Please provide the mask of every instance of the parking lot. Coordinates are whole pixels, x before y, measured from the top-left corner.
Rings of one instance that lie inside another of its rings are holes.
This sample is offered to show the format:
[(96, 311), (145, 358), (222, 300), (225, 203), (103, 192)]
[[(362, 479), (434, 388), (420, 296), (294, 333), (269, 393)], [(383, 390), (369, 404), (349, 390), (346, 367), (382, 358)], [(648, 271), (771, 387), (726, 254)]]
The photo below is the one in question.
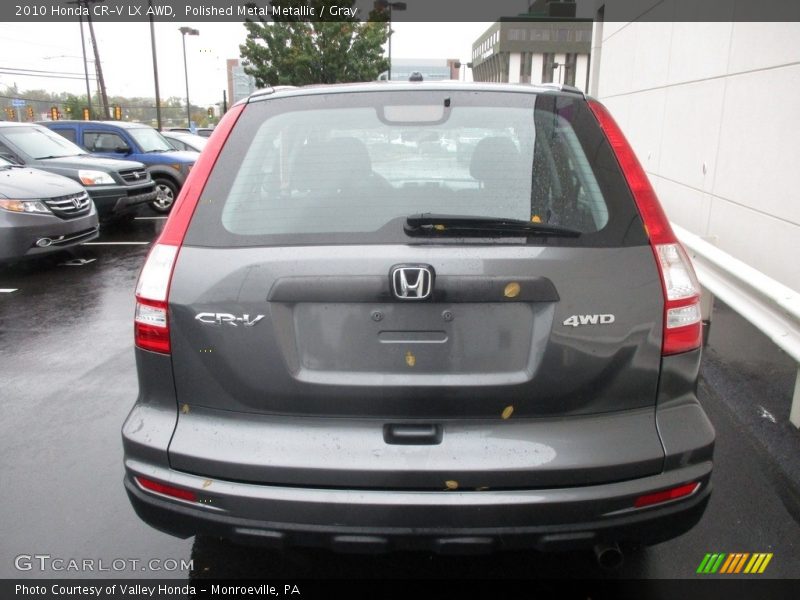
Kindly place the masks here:
[[(327, 577), (347, 578), (470, 577), (504, 578), (555, 577), (692, 578), (706, 553), (727, 552), (774, 553), (763, 577), (797, 578), (800, 561), (800, 530), (795, 478), (775, 461), (775, 453), (784, 454), (790, 470), (797, 457), (797, 434), (788, 424), (780, 396), (791, 377), (791, 366), (777, 361), (772, 371), (754, 367), (751, 373), (737, 368), (725, 349), (737, 346), (735, 315), (720, 309), (703, 369), (698, 396), (717, 430), (713, 496), (702, 522), (688, 534), (670, 542), (628, 554), (620, 571), (601, 571), (590, 552), (558, 554), (512, 553), (471, 557), (442, 557), (420, 554), (368, 556), (336, 555), (320, 551), (271, 552), (206, 538), (179, 540), (160, 533), (141, 523), (129, 505), (122, 486), (122, 452), (119, 429), (137, 394), (132, 338), (133, 286), (149, 245), (164, 224), (164, 218), (145, 213), (130, 224), (105, 228), (99, 239), (66, 255), (0, 268), (0, 376), (1, 386), (0, 452), (2, 456), (0, 578), (41, 577), (252, 577), (280, 579)], [(19, 555), (45, 555), (66, 559), (95, 559), (94, 570), (40, 569), (38, 563), (20, 571)], [(747, 355), (771, 357), (758, 338), (745, 331)], [(106, 567), (124, 560), (124, 568), (98, 572), (101, 560)]]

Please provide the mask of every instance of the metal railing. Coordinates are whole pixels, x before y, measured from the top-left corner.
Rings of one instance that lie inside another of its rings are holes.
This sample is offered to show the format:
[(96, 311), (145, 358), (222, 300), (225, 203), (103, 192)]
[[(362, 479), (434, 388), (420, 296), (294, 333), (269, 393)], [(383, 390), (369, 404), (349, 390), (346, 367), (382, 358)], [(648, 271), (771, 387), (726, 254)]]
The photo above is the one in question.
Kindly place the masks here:
[(799, 364), (790, 411), (790, 422), (800, 429), (800, 294), (721, 250), (693, 233), (673, 224), (674, 231), (693, 261), (698, 278), (705, 291), (717, 297), (760, 330)]

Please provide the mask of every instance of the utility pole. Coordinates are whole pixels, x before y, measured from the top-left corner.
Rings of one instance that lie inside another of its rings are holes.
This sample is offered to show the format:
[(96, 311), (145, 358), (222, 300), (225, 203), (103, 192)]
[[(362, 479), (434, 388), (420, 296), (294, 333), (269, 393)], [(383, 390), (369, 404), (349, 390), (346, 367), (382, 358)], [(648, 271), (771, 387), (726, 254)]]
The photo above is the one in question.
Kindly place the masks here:
[[(101, 98), (103, 106), (104, 119), (109, 119), (109, 107), (106, 89), (102, 71), (98, 48), (91, 18), (91, 9), (87, 11), (87, 21), (89, 26), (90, 36), (93, 48), (95, 59), (95, 65), (100, 88)], [(90, 4), (103, 2), (105, 0), (78, 0), (85, 4), (88, 9)]]
[(154, 78), (157, 128), (160, 132), (162, 128), (159, 85), (156, 52), (156, 45), (154, 31), (154, 20), (152, 12), (152, 0), (148, 0), (148, 3), (151, 10), (150, 13), (149, 18), (151, 41), (151, 46)]
[(106, 0), (68, 0), (66, 4), (74, 4), (80, 7), (86, 8), (87, 18), (93, 50), (95, 58), (95, 65), (98, 82), (103, 108), (103, 113), (104, 119), (109, 119), (109, 105), (104, 81), (102, 72), (102, 68), (92, 22), (90, 4), (101, 3)]
[(85, 77), (87, 97), (87, 105), (89, 113), (89, 119), (92, 119), (92, 107), (91, 92), (89, 83), (88, 66), (86, 55), (85, 41), (82, 16), (79, 16), (79, 21), (81, 37), (81, 41), (83, 58), (83, 62)]

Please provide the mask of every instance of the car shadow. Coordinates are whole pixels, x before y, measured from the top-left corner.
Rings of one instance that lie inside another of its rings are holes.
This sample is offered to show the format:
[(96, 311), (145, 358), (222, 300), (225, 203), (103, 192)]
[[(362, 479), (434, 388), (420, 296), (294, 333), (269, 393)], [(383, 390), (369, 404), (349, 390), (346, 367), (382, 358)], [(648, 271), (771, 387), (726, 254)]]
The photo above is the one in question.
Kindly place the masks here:
[(626, 554), (626, 560), (621, 568), (614, 570), (604, 569), (597, 564), (593, 552), (589, 550), (549, 553), (530, 551), (498, 552), (493, 554), (472, 556), (447, 556), (418, 552), (401, 552), (382, 554), (342, 554), (320, 549), (299, 549), (275, 550), (237, 544), (217, 538), (198, 535), (192, 549), (193, 568), (190, 573), (190, 580), (219, 579), (256, 579), (267, 580), (326, 579), (592, 579), (636, 578), (638, 573), (646, 572), (647, 548), (642, 548)]

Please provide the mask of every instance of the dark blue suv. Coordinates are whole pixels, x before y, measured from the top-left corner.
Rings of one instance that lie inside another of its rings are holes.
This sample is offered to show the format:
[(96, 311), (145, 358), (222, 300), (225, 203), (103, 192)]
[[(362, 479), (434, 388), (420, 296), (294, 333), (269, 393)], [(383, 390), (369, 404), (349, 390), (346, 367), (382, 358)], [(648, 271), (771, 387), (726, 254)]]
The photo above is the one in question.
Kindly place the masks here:
[(145, 165), (156, 185), (157, 197), (150, 204), (155, 211), (162, 213), (169, 212), (191, 168), (197, 160), (198, 153), (189, 151), (177, 151), (153, 128), (144, 124), (112, 121), (75, 121), (65, 120), (40, 123), (96, 155), (139, 161)]

